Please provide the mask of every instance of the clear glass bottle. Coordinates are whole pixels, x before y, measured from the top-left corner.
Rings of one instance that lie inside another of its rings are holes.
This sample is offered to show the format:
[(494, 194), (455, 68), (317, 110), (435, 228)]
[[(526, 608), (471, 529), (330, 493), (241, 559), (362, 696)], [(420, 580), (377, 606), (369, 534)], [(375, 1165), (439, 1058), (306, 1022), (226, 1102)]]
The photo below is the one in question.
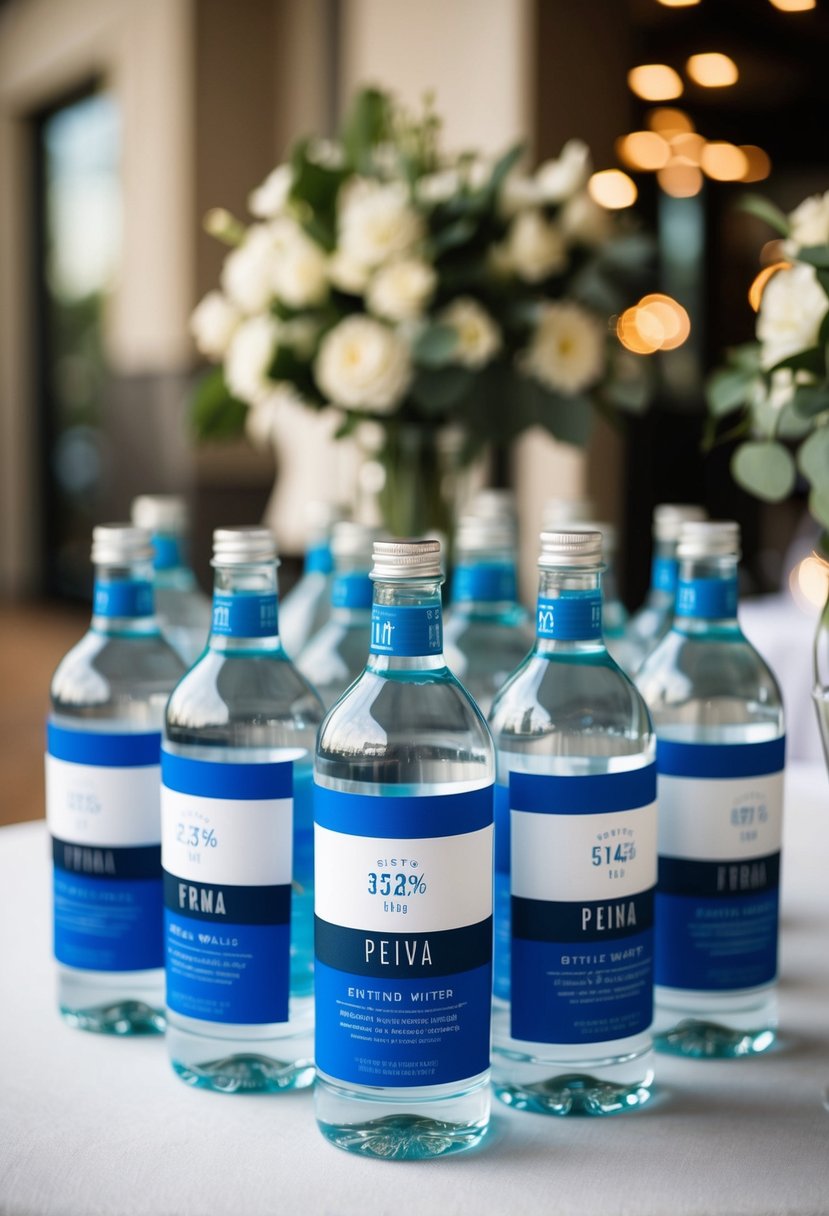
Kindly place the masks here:
[(820, 733), (827, 765), (829, 768), (829, 559), (821, 552), (816, 552), (815, 556), (820, 560), (823, 566), (827, 585), (827, 598), (818, 621), (813, 646), (813, 697), (816, 708)]
[(286, 1090), (310, 1085), (313, 1079), (313, 841), (312, 772), (314, 739), (324, 711), (317, 695), (284, 654), (279, 640), (275, 544), (266, 528), (233, 527), (214, 532), (215, 585), (212, 626), (207, 650), (170, 695), (162, 755), (162, 856), (165, 886), (165, 953), (167, 972), (167, 1043), (173, 1068), (188, 1084), (225, 1093)]
[(497, 754), (496, 817), (496, 976), (493, 1021), (493, 1088), (506, 1105), (540, 1113), (605, 1115), (633, 1109), (648, 1100), (652, 1083), (653, 925), (657, 825), (654, 739), (647, 708), (634, 686), (607, 652), (601, 627), (601, 537), (598, 532), (542, 532), (536, 645), (494, 701), (489, 719)]
[(678, 549), (680, 567), (674, 626), (641, 667), (636, 681), (650, 708), (656, 730), (660, 813), (656, 951), (656, 999), (655, 1042), (659, 1049), (689, 1056), (735, 1056), (765, 1051), (775, 1041), (779, 874), (782, 821), (784, 722), (779, 688), (771, 671), (743, 635), (737, 619), (738, 524), (728, 521), (683, 523)]
[(629, 619), (625, 632), (626, 670), (633, 676), (647, 656), (669, 631), (673, 620), (679, 565), (676, 552), (682, 523), (687, 520), (704, 520), (705, 509), (691, 504), (659, 504), (653, 510), (653, 549), (650, 586), (644, 603)]
[(334, 522), (341, 517), (341, 509), (329, 503), (315, 501), (307, 505), (309, 525), (303, 572), (300, 578), (285, 596), (280, 605), (280, 627), (282, 644), (288, 656), (293, 659), (299, 655), (306, 644), (322, 627), (330, 617), (334, 562), (331, 550), (331, 535)]
[(182, 497), (171, 495), (141, 495), (133, 501), (131, 514), (134, 525), (150, 530), (152, 535), (155, 601), (160, 624), (164, 634), (189, 668), (205, 647), (211, 619), (210, 602), (199, 588), (188, 558), (187, 543), (189, 524), (186, 502)]
[(316, 688), (326, 709), (333, 704), (364, 669), (369, 643), (372, 596), (373, 592), (370, 575), (372, 544), (378, 530), (350, 521), (341, 521), (334, 525), (331, 544), (335, 570), (331, 593), (331, 617), (307, 643), (297, 659), (297, 667)]
[(494, 756), (489, 730), (472, 700), (447, 667), (442, 653), (440, 547), (437, 541), (375, 542), (373, 568), (374, 596), (370, 650), (365, 671), (329, 713), (319, 733), (315, 769), (317, 1083), (315, 1089), (316, 1118), (324, 1137), (347, 1151), (389, 1159), (423, 1159), (467, 1149), (480, 1142), (488, 1128), (492, 933), (492, 791)]
[(162, 719), (167, 696), (185, 668), (161, 633), (153, 610), (152, 551), (149, 532), (123, 524), (97, 526), (93, 532), (92, 559), (96, 570), (91, 628), (60, 662), (51, 683), (51, 710), (47, 731), (46, 782), (47, 815), (54, 859), (54, 946), (58, 969), (58, 1001), (61, 1012), (70, 1025), (87, 1030), (120, 1035), (163, 1032), (163, 906), (160, 835), (159, 770)]
[(447, 664), (475, 700), (484, 716), (488, 713), (493, 697), (533, 644), (525, 609), (518, 603), (516, 562), (517, 540), (514, 527), (506, 517), (483, 519), (471, 514), (460, 519), (455, 538), (455, 566), (453, 572), (451, 606), (446, 618), (444, 641)]

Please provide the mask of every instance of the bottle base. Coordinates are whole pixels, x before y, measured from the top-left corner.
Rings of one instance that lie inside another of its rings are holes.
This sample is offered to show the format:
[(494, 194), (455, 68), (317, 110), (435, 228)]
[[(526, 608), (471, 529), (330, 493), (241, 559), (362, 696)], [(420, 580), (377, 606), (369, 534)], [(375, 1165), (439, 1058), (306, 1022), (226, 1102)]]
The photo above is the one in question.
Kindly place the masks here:
[(279, 1036), (274, 1033), (274, 1027), (249, 1027), (200, 1023), (168, 1011), (167, 1026), (167, 1045), (171, 1066), (178, 1077), (191, 1087), (227, 1094), (279, 1093), (310, 1087), (314, 1082), (313, 1045), (313, 1028), (306, 1023), (301, 1030)]
[(60, 1013), (65, 1022), (73, 1028), (95, 1033), (120, 1036), (165, 1034), (165, 1020), (163, 1010), (155, 1008), (143, 1002), (134, 1000), (122, 1000), (105, 1005), (77, 1008), (60, 1004)]
[(223, 1093), (274, 1093), (297, 1089), (306, 1088), (312, 1084), (314, 1079), (313, 1061), (281, 1061), (261, 1054), (247, 1053), (230, 1055), (219, 1059), (195, 1064), (186, 1064), (172, 1057), (171, 1064), (178, 1077), (192, 1087)]
[(654, 1046), (660, 1053), (691, 1058), (737, 1058), (765, 1053), (776, 1045), (777, 1039), (777, 1006), (775, 990), (763, 989), (740, 993), (715, 995), (700, 993), (682, 993), (675, 990), (659, 989), (654, 1030)]
[(522, 1086), (512, 1083), (494, 1083), (494, 1091), (499, 1100), (513, 1109), (554, 1116), (606, 1116), (626, 1112), (640, 1107), (652, 1097), (650, 1082), (629, 1086), (618, 1084), (586, 1074), (561, 1074), (530, 1085)]
[(775, 1028), (766, 1026), (751, 1030), (736, 1029), (716, 1022), (687, 1017), (668, 1030), (654, 1035), (654, 1046), (660, 1053), (697, 1058), (736, 1058), (764, 1053), (773, 1047), (777, 1038)]
[(93, 1033), (118, 1036), (155, 1035), (164, 1033), (166, 1024), (163, 995), (163, 973), (157, 970), (137, 972), (95, 972), (72, 968), (59, 964), (57, 976), (57, 999), (61, 1017), (71, 1027)]

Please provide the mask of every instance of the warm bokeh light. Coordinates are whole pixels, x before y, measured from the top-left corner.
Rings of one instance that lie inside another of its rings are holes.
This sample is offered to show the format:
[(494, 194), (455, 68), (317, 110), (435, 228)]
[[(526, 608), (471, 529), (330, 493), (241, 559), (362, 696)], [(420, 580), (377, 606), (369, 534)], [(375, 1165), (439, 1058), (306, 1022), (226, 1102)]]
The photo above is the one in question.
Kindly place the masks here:
[(710, 88), (726, 87), (735, 84), (739, 77), (739, 73), (736, 63), (727, 55), (717, 52), (694, 54), (687, 60), (686, 69), (691, 79), (700, 86)]
[(703, 185), (703, 176), (699, 167), (686, 160), (677, 158), (673, 160), (666, 166), (658, 171), (657, 178), (660, 186), (667, 194), (678, 198), (691, 197), (699, 193)]
[(674, 8), (682, 8), (695, 6), (701, 2), (701, 0), (658, 0), (658, 2), (665, 7)]
[(658, 293), (652, 293), (642, 298), (637, 305), (628, 309), (618, 318), (616, 330), (620, 343), (631, 352), (643, 355), (653, 354), (660, 350), (667, 351), (676, 349), (684, 343), (690, 332), (690, 321), (687, 311), (672, 297)]
[(660, 328), (655, 320), (647, 317), (643, 318), (642, 330), (639, 326), (638, 308), (633, 307), (626, 310), (618, 319), (616, 329), (618, 339), (625, 348), (635, 354), (648, 355), (655, 353), (660, 348), (661, 334)]
[(757, 145), (740, 145), (740, 150), (746, 158), (748, 165), (747, 171), (740, 180), (745, 183), (749, 183), (764, 180), (771, 174), (771, 162), (767, 153)]
[(616, 152), (620, 159), (631, 168), (647, 171), (654, 171), (667, 164), (672, 151), (665, 139), (660, 135), (651, 131), (637, 131), (621, 137), (616, 142)]
[(754, 311), (758, 312), (761, 305), (763, 293), (767, 284), (777, 271), (788, 267), (791, 263), (781, 260), (765, 267), (757, 274), (749, 289), (748, 295), (749, 303)]
[(647, 122), (651, 130), (655, 131), (665, 139), (670, 139), (672, 135), (683, 135), (687, 131), (693, 131), (694, 124), (684, 110), (677, 110), (672, 106), (660, 106), (656, 109), (648, 111)]
[(671, 136), (669, 140), (671, 151), (674, 157), (682, 159), (696, 165), (700, 165), (703, 151), (706, 144), (704, 137), (694, 132), (688, 132)]
[(625, 173), (620, 170), (610, 169), (593, 173), (588, 182), (588, 191), (593, 200), (604, 208), (616, 210), (631, 206), (637, 198), (638, 190), (633, 180)]
[(637, 96), (647, 101), (655, 101), (670, 100), (680, 96), (683, 91), (683, 83), (677, 72), (666, 64), (649, 64), (638, 66), (630, 70), (627, 77), (629, 87)]
[(716, 141), (707, 143), (702, 153), (701, 164), (703, 170), (708, 177), (720, 181), (736, 181), (743, 180), (745, 174), (748, 170), (749, 162), (744, 152), (738, 146), (725, 142)]
[(817, 0), (770, 0), (770, 3), (779, 10), (785, 12), (800, 12), (813, 10), (816, 6)]
[(826, 601), (829, 585), (829, 565), (816, 556), (812, 554), (799, 562), (792, 570), (789, 577), (789, 585), (794, 599), (800, 607), (810, 606), (817, 609), (821, 609)]

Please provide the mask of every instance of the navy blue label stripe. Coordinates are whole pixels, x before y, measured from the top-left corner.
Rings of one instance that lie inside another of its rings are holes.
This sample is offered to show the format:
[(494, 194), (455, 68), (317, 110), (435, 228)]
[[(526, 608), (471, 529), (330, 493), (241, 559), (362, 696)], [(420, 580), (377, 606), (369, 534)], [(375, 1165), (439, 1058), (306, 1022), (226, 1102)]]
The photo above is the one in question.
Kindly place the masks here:
[(290, 923), (291, 899), (291, 884), (256, 886), (240, 886), (228, 884), (211, 884), (196, 882), (178, 877), (164, 870), (164, 905), (168, 910), (186, 918), (217, 923), (244, 925), (276, 925)]
[(336, 608), (346, 608), (367, 610), (371, 608), (373, 597), (373, 585), (368, 573), (337, 574), (332, 586), (331, 597), (332, 606)]
[(430, 838), (463, 834), (479, 830), (493, 823), (493, 786), (489, 785), (476, 790), (436, 795), (391, 797), (354, 794), (329, 789), (314, 783), (314, 821), (321, 827), (348, 835), (394, 839)]
[(381, 979), (446, 976), (471, 970), (492, 963), (492, 918), (462, 928), (426, 933), (396, 933), (345, 928), (315, 917), (315, 955), (318, 961), (331, 968), (351, 974)]
[(759, 777), (783, 770), (785, 757), (785, 736), (765, 742), (725, 744), (683, 742), (657, 739), (657, 765), (660, 775), (669, 776), (701, 778), (742, 778)]
[(648, 805), (656, 800), (656, 765), (652, 763), (640, 768), (621, 772), (587, 775), (544, 775), (514, 772), (510, 774), (510, 809), (543, 814), (570, 814), (613, 813), (629, 810)]
[(80, 874), (91, 878), (114, 879), (158, 879), (161, 875), (161, 845), (117, 847), (82, 845), (52, 837), (52, 854), (55, 868), (67, 873)]
[(654, 887), (646, 891), (620, 898), (597, 901), (547, 901), (511, 896), (512, 936), (523, 940), (553, 942), (595, 942), (620, 939), (653, 927)]
[(180, 793), (220, 799), (259, 800), (291, 797), (293, 788), (293, 765), (291, 761), (264, 763), (231, 763), (182, 757), (162, 748), (161, 759), (162, 784), (167, 788)]
[(702, 861), (660, 856), (658, 864), (658, 884), (660, 893), (675, 895), (719, 898), (752, 895), (778, 889), (780, 881), (780, 852), (750, 859)]
[(105, 767), (143, 767), (159, 764), (161, 741), (160, 732), (132, 733), (116, 733), (74, 730), (49, 722), (47, 726), (47, 749), (49, 754), (57, 759), (73, 763)]

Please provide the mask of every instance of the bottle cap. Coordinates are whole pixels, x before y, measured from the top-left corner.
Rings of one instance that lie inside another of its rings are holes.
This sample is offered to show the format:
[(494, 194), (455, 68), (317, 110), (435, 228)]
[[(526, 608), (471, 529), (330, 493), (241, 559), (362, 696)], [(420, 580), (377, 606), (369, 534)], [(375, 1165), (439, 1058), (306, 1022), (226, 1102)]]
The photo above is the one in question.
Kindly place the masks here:
[(379, 534), (379, 529), (365, 524), (347, 520), (342, 520), (334, 524), (331, 539), (331, 551), (335, 560), (364, 559), (366, 569), (371, 565), (373, 544)]
[(132, 523), (153, 532), (168, 532), (179, 535), (188, 529), (188, 511), (185, 499), (177, 495), (140, 495), (133, 500), (131, 508)]
[(93, 528), (92, 539), (92, 560), (94, 564), (125, 565), (141, 561), (152, 561), (154, 554), (150, 533), (147, 529), (126, 523), (102, 524)]
[(559, 497), (546, 500), (542, 510), (542, 531), (553, 531), (563, 527), (574, 526), (583, 527), (585, 522), (594, 518), (597, 511), (592, 500), (586, 497), (570, 498)]
[(242, 525), (216, 529), (213, 534), (213, 557), (210, 564), (214, 566), (256, 564), (275, 561), (277, 554), (275, 539), (269, 529), (259, 526), (246, 526)]
[(503, 488), (485, 488), (474, 494), (467, 507), (467, 513), (487, 520), (505, 518), (515, 522), (517, 517), (517, 510), (514, 491)]
[(456, 544), (458, 551), (475, 552), (482, 552), (507, 549), (514, 553), (516, 543), (515, 530), (515, 522), (512, 517), (503, 515), (483, 516), (470, 514), (462, 516), (458, 523), (456, 533)]
[(373, 564), (370, 576), (375, 580), (417, 578), (441, 578), (442, 574), (440, 557), (441, 549), (440, 542), (436, 540), (405, 539), (390, 541), (375, 541), (373, 545)]
[(700, 505), (688, 504), (661, 503), (655, 507), (653, 513), (653, 536), (655, 540), (662, 542), (678, 542), (682, 525), (686, 521), (703, 521), (706, 515), (705, 511)]
[(540, 534), (540, 553), (538, 563), (540, 569), (556, 569), (570, 567), (588, 567), (599, 568), (602, 564), (602, 534), (598, 531), (545, 531)]
[(684, 521), (681, 528), (677, 551), (679, 558), (740, 557), (740, 531), (738, 523), (734, 521), (694, 521)]

